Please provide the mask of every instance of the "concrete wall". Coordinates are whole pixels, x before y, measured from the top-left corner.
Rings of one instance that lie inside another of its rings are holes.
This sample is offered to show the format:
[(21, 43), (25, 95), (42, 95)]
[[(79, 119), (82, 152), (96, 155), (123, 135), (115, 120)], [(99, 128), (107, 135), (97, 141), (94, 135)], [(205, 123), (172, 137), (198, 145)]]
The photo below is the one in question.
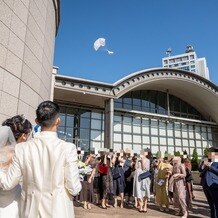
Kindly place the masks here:
[(0, 122), (1, 122), (8, 117), (18, 114), (25, 114), (28, 119), (34, 122), (35, 116), (35, 110), (37, 106), (41, 101), (50, 99), (52, 72), (55, 37), (58, 25), (59, 15), (59, 7), (57, 0), (1, 0), (0, 3)]

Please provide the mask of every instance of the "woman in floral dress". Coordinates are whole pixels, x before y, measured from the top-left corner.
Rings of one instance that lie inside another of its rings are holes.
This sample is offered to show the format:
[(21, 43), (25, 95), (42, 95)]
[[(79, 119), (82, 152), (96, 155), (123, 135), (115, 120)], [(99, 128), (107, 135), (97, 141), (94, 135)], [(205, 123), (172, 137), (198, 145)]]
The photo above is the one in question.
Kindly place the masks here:
[(178, 215), (182, 215), (182, 218), (187, 218), (188, 214), (187, 206), (186, 201), (186, 192), (185, 181), (186, 171), (184, 166), (181, 162), (181, 158), (179, 157), (174, 157), (173, 162), (173, 167), (172, 174), (174, 182), (173, 187), (173, 200), (174, 206), (175, 208), (179, 208)]

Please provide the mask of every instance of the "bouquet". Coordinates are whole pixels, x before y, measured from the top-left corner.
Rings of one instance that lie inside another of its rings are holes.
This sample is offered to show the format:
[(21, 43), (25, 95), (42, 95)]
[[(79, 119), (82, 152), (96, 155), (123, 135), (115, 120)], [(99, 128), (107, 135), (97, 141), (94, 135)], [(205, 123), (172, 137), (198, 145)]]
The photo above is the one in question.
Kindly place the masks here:
[(84, 165), (86, 164), (81, 161), (78, 161), (78, 165), (80, 177), (81, 182), (82, 181), (84, 181), (84, 177), (87, 175), (90, 175), (93, 169), (92, 170), (91, 165)]

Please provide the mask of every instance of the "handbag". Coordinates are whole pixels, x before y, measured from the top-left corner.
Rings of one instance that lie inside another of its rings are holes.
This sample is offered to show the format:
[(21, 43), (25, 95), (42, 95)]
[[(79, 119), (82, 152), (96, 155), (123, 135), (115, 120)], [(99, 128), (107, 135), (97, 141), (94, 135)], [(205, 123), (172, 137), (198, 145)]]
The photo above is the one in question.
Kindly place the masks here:
[(121, 177), (121, 174), (118, 172), (113, 174), (113, 179), (115, 180)]
[(143, 180), (151, 176), (151, 175), (150, 171), (145, 171), (147, 172), (142, 173), (138, 176), (139, 180)]

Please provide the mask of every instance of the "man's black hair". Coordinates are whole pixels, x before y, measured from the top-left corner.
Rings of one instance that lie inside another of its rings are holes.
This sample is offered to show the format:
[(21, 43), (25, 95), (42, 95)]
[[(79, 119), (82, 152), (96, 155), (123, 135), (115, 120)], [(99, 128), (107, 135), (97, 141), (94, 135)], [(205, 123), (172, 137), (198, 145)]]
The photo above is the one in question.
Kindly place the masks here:
[(210, 147), (208, 150), (208, 152), (218, 152), (218, 147)]
[(40, 103), (36, 111), (37, 121), (38, 119), (39, 125), (40, 125), (44, 127), (51, 127), (54, 123), (55, 119), (59, 116), (60, 109), (58, 105), (58, 104), (55, 103), (51, 101), (45, 101), (41, 103)]

